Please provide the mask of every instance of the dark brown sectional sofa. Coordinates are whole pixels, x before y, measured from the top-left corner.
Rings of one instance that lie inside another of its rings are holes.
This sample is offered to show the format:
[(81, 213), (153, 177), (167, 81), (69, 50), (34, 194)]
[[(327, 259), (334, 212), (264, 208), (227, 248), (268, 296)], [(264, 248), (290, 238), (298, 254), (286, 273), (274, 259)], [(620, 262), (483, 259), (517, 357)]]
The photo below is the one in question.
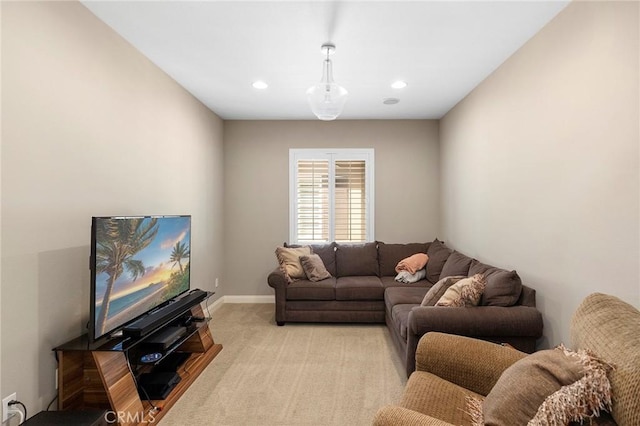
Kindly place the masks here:
[[(445, 244), (436, 239), (431, 243), (387, 244), (380, 242), (352, 245), (333, 243), (325, 245), (312, 245), (313, 252), (319, 255), (332, 277), (318, 282), (299, 280), (289, 283), (281, 269), (277, 268), (267, 277), (268, 284), (275, 289), (276, 323), (280, 325), (290, 322), (386, 323), (409, 375), (415, 368), (415, 353), (420, 336), (432, 331), (462, 335), (511, 345), (528, 353), (535, 351), (536, 340), (542, 336), (542, 317), (535, 304), (535, 290), (523, 285), (516, 273), (488, 265), (447, 248)], [(425, 294), (439, 279), (454, 275), (471, 275), (483, 272), (488, 284), (478, 307), (458, 308), (432, 306), (420, 306)], [(409, 285), (395, 281), (395, 267), (400, 260), (420, 252), (429, 255), (425, 279)]]

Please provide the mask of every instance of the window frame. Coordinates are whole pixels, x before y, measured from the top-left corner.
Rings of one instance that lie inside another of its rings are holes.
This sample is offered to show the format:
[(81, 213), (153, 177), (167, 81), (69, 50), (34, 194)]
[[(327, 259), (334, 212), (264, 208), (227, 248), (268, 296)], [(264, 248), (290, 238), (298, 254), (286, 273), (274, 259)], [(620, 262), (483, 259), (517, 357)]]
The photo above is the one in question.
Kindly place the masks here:
[(375, 154), (373, 148), (359, 148), (297, 149), (291, 148), (289, 152), (289, 241), (293, 244), (318, 244), (323, 242), (315, 241), (298, 240), (297, 200), (298, 160), (328, 160), (329, 164), (329, 234), (327, 243), (335, 241), (335, 162), (345, 160), (365, 160), (365, 198), (366, 202), (365, 213), (366, 220), (365, 233), (365, 240), (361, 242), (345, 241), (340, 244), (358, 244), (375, 241), (375, 220), (374, 216), (375, 208), (374, 190), (375, 182)]

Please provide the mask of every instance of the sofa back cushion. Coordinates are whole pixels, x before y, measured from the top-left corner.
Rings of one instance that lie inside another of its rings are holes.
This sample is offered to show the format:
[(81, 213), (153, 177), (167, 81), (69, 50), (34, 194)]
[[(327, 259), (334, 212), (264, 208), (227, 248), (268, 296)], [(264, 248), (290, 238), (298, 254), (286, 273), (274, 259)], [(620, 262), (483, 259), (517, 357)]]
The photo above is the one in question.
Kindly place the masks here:
[(520, 297), (516, 303), (516, 305), (519, 305), (531, 307), (536, 307), (536, 291), (533, 289), (523, 284), (521, 293)]
[(336, 256), (335, 252), (336, 248), (335, 243), (331, 243), (322, 245), (311, 245), (314, 254), (318, 254), (322, 260), (326, 269), (332, 276), (336, 276)]
[(451, 250), (442, 242), (436, 239), (429, 245), (427, 252), (429, 259), (426, 266), (427, 280), (434, 284), (438, 282), (444, 265), (451, 253)]
[(389, 244), (388, 244), (379, 241), (378, 246), (379, 268), (380, 276), (396, 276), (395, 267), (400, 261), (416, 253), (427, 253), (428, 243)]
[(522, 282), (516, 271), (509, 271), (482, 263), (474, 259), (471, 263), (469, 271), (469, 276), (480, 273), (485, 276), (487, 283), (479, 305), (488, 306), (501, 306), (506, 307), (515, 305), (519, 300), (522, 290)]
[(378, 251), (375, 242), (362, 244), (342, 244), (336, 243), (336, 277), (353, 276), (379, 276), (378, 259)]
[(469, 275), (469, 270), (471, 263), (473, 259), (461, 253), (454, 250), (444, 263), (443, 268), (441, 272), (440, 279), (450, 276), (464, 275), (465, 276)]

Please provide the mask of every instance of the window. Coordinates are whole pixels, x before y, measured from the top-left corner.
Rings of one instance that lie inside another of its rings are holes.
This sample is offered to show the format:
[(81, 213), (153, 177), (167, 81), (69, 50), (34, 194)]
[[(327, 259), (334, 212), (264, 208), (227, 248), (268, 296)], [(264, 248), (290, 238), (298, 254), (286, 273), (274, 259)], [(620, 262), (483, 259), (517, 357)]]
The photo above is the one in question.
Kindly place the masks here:
[(335, 149), (327, 150), (305, 149), (290, 149), (290, 242), (295, 243), (317, 243), (334, 241), (343, 242), (366, 242), (374, 240), (373, 217), (374, 149)]

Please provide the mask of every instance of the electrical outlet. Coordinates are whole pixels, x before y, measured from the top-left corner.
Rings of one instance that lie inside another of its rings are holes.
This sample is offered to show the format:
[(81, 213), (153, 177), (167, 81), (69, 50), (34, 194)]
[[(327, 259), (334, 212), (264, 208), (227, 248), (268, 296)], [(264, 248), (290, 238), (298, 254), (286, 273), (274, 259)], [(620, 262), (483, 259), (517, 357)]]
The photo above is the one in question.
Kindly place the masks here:
[(2, 423), (6, 422), (9, 418), (9, 406), (8, 404), (10, 401), (17, 400), (17, 395), (16, 393), (12, 393), (12, 394), (2, 400)]
[(217, 278), (215, 278), (215, 288), (218, 288), (219, 284), (219, 279)]

